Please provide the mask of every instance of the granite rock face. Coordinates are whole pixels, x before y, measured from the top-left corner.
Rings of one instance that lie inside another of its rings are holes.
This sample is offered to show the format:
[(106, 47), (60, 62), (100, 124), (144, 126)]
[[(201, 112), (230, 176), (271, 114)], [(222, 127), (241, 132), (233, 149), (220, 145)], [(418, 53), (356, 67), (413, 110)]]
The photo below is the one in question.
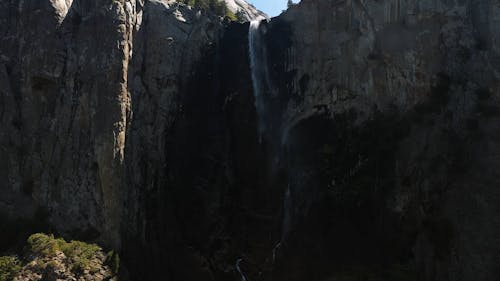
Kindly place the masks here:
[[(39, 206), (51, 213), (50, 220), (60, 231), (67, 232), (74, 230), (103, 235), (103, 239), (119, 246), (121, 213), (125, 196), (125, 142), (127, 129), (133, 114), (130, 108), (136, 109), (133, 116), (141, 117), (141, 103), (130, 104), (134, 95), (140, 95), (146, 104), (148, 95), (155, 98), (151, 103), (160, 106), (159, 112), (147, 107), (148, 114), (158, 117), (159, 127), (167, 127), (169, 107), (176, 108), (174, 101), (183, 73), (189, 74), (191, 62), (197, 61), (203, 47), (210, 44), (207, 38), (217, 30), (217, 23), (210, 23), (207, 17), (197, 16), (195, 11), (177, 4), (150, 1), (146, 3), (131, 1), (66, 2), (62, 1), (2, 1), (2, 65), (2, 129), (1, 136), (3, 165), (1, 171), (4, 180), (1, 187), (6, 196), (1, 199), (1, 207), (11, 216), (30, 217)], [(134, 36), (141, 38), (137, 47), (133, 49)], [(151, 132), (151, 138), (160, 132)], [(148, 44), (148, 38), (155, 40)]]
[[(261, 22), (262, 47), (269, 75), (262, 102), (262, 111), (256, 111), (249, 57), (248, 24), (231, 23), (171, 1), (0, 0), (0, 172), (0, 213), (11, 220), (39, 218), (42, 212), (54, 230), (66, 236), (99, 241), (120, 251), (133, 280), (155, 280), (162, 275), (167, 280), (329, 280), (363, 278), (370, 280), (497, 280), (500, 242), (498, 174), (500, 99), (500, 5), (494, 1), (454, 1), (368, 0), (360, 1), (304, 0), (273, 20)], [(265, 130), (260, 133), (258, 119), (266, 122)]]
[(230, 11), (236, 14), (239, 13), (243, 16), (245, 20), (250, 21), (252, 20), (268, 18), (268, 16), (264, 13), (256, 9), (254, 6), (243, 0), (224, 0), (227, 6)]
[(14, 216), (21, 216), (43, 206), (51, 215), (51, 221), (65, 230), (106, 228), (105, 234), (117, 239), (119, 214), (119, 187), (121, 179), (128, 101), (126, 69), (130, 54), (129, 38), (132, 32), (132, 12), (125, 3), (97, 1), (92, 4), (83, 4), (78, 1), (71, 2), (57, 1), (2, 1), (2, 22), (2, 68), (2, 132), (3, 181), (1, 188), (7, 196), (2, 198), (2, 207)]
[[(313, 245), (332, 245), (324, 255), (352, 266), (371, 264), (364, 258), (384, 264), (411, 262), (423, 280), (496, 280), (500, 274), (495, 268), (500, 246), (495, 238), (499, 235), (500, 226), (497, 222), (498, 182), (495, 170), (498, 152), (500, 76), (499, 67), (500, 5), (493, 1), (304, 1), (261, 28), (267, 37), (272, 81), (268, 102), (271, 120), (278, 120), (269, 134), (272, 139), (280, 138), (289, 155), (291, 207), (290, 214), (300, 230), (295, 249), (303, 249), (303, 237), (309, 237), (309, 256), (320, 253)], [(290, 273), (290, 280), (295, 280), (298, 271)], [(291, 266), (285, 260), (284, 275)]]

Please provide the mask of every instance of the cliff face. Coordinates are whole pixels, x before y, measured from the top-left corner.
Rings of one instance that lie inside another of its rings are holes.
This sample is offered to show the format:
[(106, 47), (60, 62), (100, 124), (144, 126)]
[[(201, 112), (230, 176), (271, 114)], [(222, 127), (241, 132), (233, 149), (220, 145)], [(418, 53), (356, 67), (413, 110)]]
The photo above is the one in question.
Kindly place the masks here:
[[(170, 1), (2, 1), (0, 7), (0, 153), (3, 160), (0, 166), (0, 212), (11, 220), (40, 218), (42, 212), (53, 230), (78, 239), (97, 240), (122, 251), (122, 259), (134, 279), (199, 280), (324, 280), (344, 278), (447, 280), (497, 280), (500, 243), (498, 180), (500, 69), (500, 6), (494, 1), (351, 1), (305, 0), (255, 30), (260, 39), (248, 42), (249, 24), (229, 23)], [(255, 75), (255, 62), (250, 66), (249, 49), (260, 51), (259, 75)], [(260, 95), (255, 95), (255, 79), (262, 79)]]
[(264, 13), (258, 10), (252, 5), (243, 0), (224, 0), (229, 10), (235, 14), (241, 14), (245, 20), (252, 21), (250, 20), (268, 18), (268, 16)]
[(129, 112), (129, 96), (127, 90), (127, 68), (130, 57), (131, 39), (135, 14), (131, 4), (100, 1), (88, 3), (57, 1), (2, 1), (2, 95), (2, 152), (3, 164), (1, 189), (7, 196), (1, 199), (2, 208), (15, 217), (33, 213), (37, 207), (44, 207), (51, 215), (49, 219), (63, 231), (105, 229), (102, 233), (117, 238), (119, 215), (119, 194), (123, 163), (126, 123)]
[[(127, 194), (125, 176), (125, 146), (126, 132), (130, 131), (130, 143), (135, 143), (134, 127), (130, 125), (133, 115), (141, 125), (141, 130), (157, 143), (171, 121), (183, 76), (188, 76), (192, 64), (197, 61), (217, 30), (218, 24), (205, 17), (196, 17), (195, 12), (185, 7), (159, 2), (101, 1), (91, 3), (55, 1), (2, 1), (2, 83), (2, 156), (5, 160), (1, 170), (4, 180), (0, 186), (6, 195), (1, 199), (2, 208), (12, 217), (30, 217), (40, 206), (50, 213), (50, 222), (63, 232), (85, 231), (91, 236), (99, 236), (119, 247), (119, 232), (124, 199)], [(139, 95), (142, 102), (131, 103)], [(152, 125), (160, 129), (154, 131)]]
[[(364, 263), (404, 263), (404, 259), (412, 259), (423, 280), (440, 280), (497, 279), (499, 273), (494, 270), (499, 246), (495, 241), (500, 229), (496, 222), (497, 182), (498, 124), (499, 74), (498, 70), (500, 25), (497, 4), (490, 1), (304, 1), (266, 26), (271, 78), (274, 83), (269, 100), (271, 120), (279, 120), (274, 128), (279, 130), (289, 158), (291, 201), (295, 207), (290, 211), (300, 233), (296, 248), (303, 248), (303, 239), (310, 242), (308, 254), (315, 255), (314, 244), (331, 245), (324, 255), (349, 265)], [(285, 260), (284, 272), (288, 271), (289, 265)]]

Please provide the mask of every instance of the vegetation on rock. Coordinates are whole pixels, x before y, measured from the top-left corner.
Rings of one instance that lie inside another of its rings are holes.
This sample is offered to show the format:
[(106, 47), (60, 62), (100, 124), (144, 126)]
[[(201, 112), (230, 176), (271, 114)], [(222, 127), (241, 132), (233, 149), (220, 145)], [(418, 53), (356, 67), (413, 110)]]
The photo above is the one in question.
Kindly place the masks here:
[(96, 270), (95, 265), (91, 262), (95, 257), (98, 252), (102, 250), (100, 247), (94, 244), (89, 244), (79, 241), (66, 242), (63, 238), (56, 238), (52, 235), (48, 235), (40, 233), (31, 235), (28, 239), (28, 243), (32, 252), (47, 256), (54, 256), (59, 251), (63, 252), (70, 261), (72, 271), (80, 271), (88, 270), (92, 272)]
[(22, 268), (21, 263), (17, 257), (13, 256), (3, 256), (1, 257), (0, 258), (0, 281), (9, 281), (13, 279), (18, 273), (21, 269)]
[(106, 256), (106, 258), (105, 263), (110, 266), (113, 273), (113, 274), (117, 275), (119, 271), (120, 261), (119, 255), (114, 251), (109, 251)]
[(27, 246), (21, 260), (16, 256), (4, 256), (0, 257), (0, 281), (8, 281), (15, 280), (19, 281), (44, 280), (113, 280), (118, 273), (120, 262), (118, 254), (112, 250), (106, 255), (98, 245), (73, 240), (68, 242), (61, 238), (55, 238), (54, 236), (41, 233), (37, 233), (31, 235), (27, 240)]
[(219, 16), (226, 17), (233, 21), (244, 21), (244, 15), (240, 12), (236, 13), (236, 14), (229, 10), (225, 2), (217, 0), (176, 0), (179, 2), (183, 3), (201, 10), (210, 11)]

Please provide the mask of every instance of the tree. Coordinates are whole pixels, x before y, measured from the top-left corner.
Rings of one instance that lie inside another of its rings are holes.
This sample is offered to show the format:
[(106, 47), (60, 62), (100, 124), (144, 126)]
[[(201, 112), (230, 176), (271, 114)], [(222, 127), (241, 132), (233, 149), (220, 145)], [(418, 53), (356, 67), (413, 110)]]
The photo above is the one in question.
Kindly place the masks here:
[(235, 22), (237, 19), (236, 15), (229, 10), (225, 2), (220, 0), (176, 0), (178, 1), (201, 10), (210, 11), (215, 14), (222, 17), (227, 17)]
[(292, 0), (288, 0), (287, 5), (288, 9), (289, 8), (294, 5), (294, 4)]
[(245, 22), (247, 19), (244, 12), (240, 9), (239, 8), (236, 14), (237, 21), (241, 23)]

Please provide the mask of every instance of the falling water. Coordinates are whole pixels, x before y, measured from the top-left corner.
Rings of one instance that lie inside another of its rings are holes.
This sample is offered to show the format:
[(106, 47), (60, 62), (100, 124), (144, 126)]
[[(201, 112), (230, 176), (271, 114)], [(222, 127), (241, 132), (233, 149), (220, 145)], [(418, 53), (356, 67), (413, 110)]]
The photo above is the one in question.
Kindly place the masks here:
[(283, 206), (284, 212), (283, 224), (282, 229), (282, 234), (281, 241), (285, 241), (286, 237), (290, 230), (292, 218), (292, 200), (291, 195), (290, 184), (289, 184), (285, 194)]
[(280, 240), (274, 247), (272, 253), (272, 263), (274, 264), (276, 261), (277, 253), (280, 249), (282, 245), (282, 243), (285, 243), (287, 236), (290, 231), (292, 219), (292, 201), (291, 194), (290, 185), (289, 185), (285, 193), (283, 205), (283, 214), (282, 231)]
[(260, 27), (261, 20), (255, 20), (250, 23), (248, 36), (249, 46), (249, 52), (251, 72), (257, 118), (260, 142), (266, 127), (266, 116), (264, 98), (265, 98), (264, 94), (270, 87), (270, 80), (267, 65), (267, 54)]
[(277, 252), (277, 250), (278, 252), (281, 246), (281, 241), (277, 243), (274, 247), (272, 253), (272, 263), (274, 264), (276, 262)]
[(238, 260), (237, 258), (236, 264), (235, 266), (237, 270), (241, 277), (241, 281), (247, 281), (247, 279), (242, 271), (240, 267), (240, 263), (243, 261), (240, 257)]
[[(276, 92), (273, 92), (273, 88), (268, 67), (268, 57), (265, 40), (263, 34), (265, 34), (265, 26), (261, 26), (262, 20), (255, 20), (250, 23), (248, 35), (249, 47), (249, 53), (251, 73), (256, 112), (257, 116), (257, 123), (259, 135), (259, 141), (261, 142), (264, 135), (268, 136), (273, 135), (270, 131), (272, 127), (271, 125), (272, 117), (269, 108), (269, 99), (275, 97)], [(272, 251), (272, 263), (275, 263), (281, 247), (283, 246), (290, 231), (292, 220), (292, 199), (290, 187), (289, 185), (284, 197), (283, 208), (283, 212), (282, 233), (279, 241), (277, 242)], [(279, 154), (275, 154), (275, 163), (279, 163)], [(274, 132), (274, 136), (280, 140), (279, 133)], [(240, 271), (237, 262), (237, 268), (241, 275), (243, 280), (245, 277)], [(274, 147), (274, 149), (280, 150), (280, 148)], [(272, 139), (268, 141), (272, 142)]]

